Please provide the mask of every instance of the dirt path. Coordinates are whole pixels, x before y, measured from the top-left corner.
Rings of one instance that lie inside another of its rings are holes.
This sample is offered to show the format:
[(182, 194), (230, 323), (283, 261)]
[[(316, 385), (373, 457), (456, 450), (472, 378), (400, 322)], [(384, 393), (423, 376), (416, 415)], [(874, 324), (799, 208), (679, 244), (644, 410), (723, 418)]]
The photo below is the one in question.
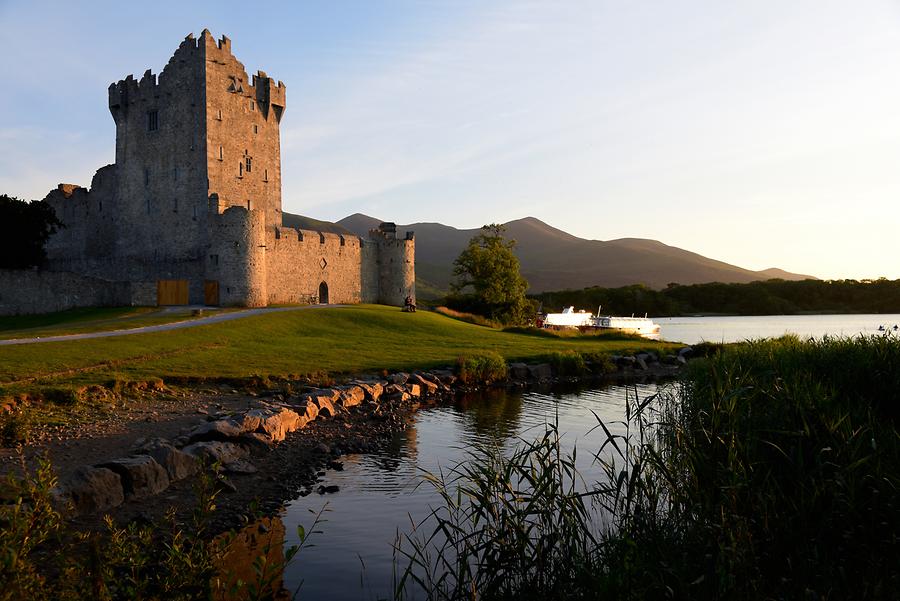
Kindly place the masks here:
[(128, 335), (152, 332), (180, 329), (218, 323), (265, 313), (311, 309), (325, 307), (338, 307), (342, 305), (307, 305), (305, 306), (249, 309), (163, 324), (118, 330), (86, 333), (0, 340), (0, 346), (87, 339)]

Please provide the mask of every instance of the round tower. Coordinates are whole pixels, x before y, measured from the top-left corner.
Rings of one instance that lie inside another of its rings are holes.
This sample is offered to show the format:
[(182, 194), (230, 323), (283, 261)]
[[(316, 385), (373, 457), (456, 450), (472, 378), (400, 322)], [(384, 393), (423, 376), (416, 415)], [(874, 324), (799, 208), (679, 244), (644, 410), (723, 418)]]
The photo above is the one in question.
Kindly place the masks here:
[(406, 297), (410, 297), (414, 303), (416, 299), (415, 286), (415, 243), (413, 231), (407, 232), (403, 238), (397, 238), (396, 233), (396, 225), (392, 223), (382, 223), (378, 230), (370, 231), (370, 238), (375, 241), (378, 249), (378, 285), (379, 289), (378, 302), (389, 305), (401, 306), (405, 304)]
[(266, 245), (265, 238), (266, 216), (263, 210), (248, 210), (244, 207), (234, 206), (215, 216), (214, 228), (211, 234), (211, 248), (207, 273), (210, 280), (217, 281), (221, 304), (254, 307), (267, 306), (267, 294)]

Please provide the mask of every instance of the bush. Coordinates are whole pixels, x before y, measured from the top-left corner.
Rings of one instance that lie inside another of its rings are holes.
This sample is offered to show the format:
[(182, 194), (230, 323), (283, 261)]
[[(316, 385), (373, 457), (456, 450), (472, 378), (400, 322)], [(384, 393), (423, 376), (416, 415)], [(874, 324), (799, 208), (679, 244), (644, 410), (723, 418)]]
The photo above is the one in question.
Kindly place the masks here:
[(508, 369), (505, 359), (499, 354), (492, 352), (485, 352), (477, 354), (462, 356), (457, 359), (457, 375), (464, 384), (489, 384), (506, 380), (508, 373)]
[(435, 307), (435, 312), (458, 320), (476, 325), (492, 328), (498, 328), (502, 326), (497, 322), (477, 314), (454, 310), (444, 306)]
[(579, 353), (575, 351), (555, 351), (545, 357), (545, 361), (550, 364), (555, 374), (559, 376), (578, 376), (583, 375), (586, 371), (586, 365), (583, 356)]

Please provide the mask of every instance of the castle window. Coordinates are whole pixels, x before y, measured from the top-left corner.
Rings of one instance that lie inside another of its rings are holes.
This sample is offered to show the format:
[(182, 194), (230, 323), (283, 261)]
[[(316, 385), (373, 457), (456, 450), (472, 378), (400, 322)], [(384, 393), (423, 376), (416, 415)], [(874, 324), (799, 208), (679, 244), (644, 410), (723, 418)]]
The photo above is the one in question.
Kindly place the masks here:
[(220, 109), (218, 109), (217, 114), (217, 120), (222, 120), (222, 110)]
[(264, 176), (263, 180), (264, 182), (268, 182), (268, 172), (266, 168), (264, 171)]
[(178, 177), (178, 169), (176, 166), (173, 170), (173, 179), (177, 181)]
[(255, 110), (255, 101), (251, 100), (250, 101), (250, 110), (253, 111)]
[(250, 157), (246, 157), (245, 162), (245, 169), (247, 173), (251, 173), (252, 163), (252, 158)]
[(157, 109), (152, 111), (148, 111), (147, 115), (148, 117), (148, 131), (158, 131), (158, 113)]
[(145, 167), (144, 174), (145, 186), (149, 186), (150, 180), (150, 170), (146, 168)]
[(178, 212), (178, 199), (176, 198), (177, 199), (173, 199), (173, 212), (176, 213)]
[(239, 165), (239, 173), (238, 177), (240, 178), (243, 177), (244, 162), (240, 162)]
[(151, 200), (152, 199), (148, 198), (146, 200), (146, 209), (148, 214), (151, 214), (152, 211)]
[(219, 159), (221, 162), (224, 158), (224, 151), (223, 146), (220, 146), (219, 149)]
[(253, 127), (253, 132), (254, 134), (258, 134), (258, 125), (254, 124)]
[(197, 219), (197, 207), (195, 206), (194, 205), (193, 210), (192, 219), (195, 220)]
[(219, 257), (217, 254), (213, 254), (211, 255), (210, 256), (210, 260), (213, 265), (219, 265)]
[(249, 198), (246, 202), (247, 206), (247, 211), (252, 210), (252, 206), (251, 201)]

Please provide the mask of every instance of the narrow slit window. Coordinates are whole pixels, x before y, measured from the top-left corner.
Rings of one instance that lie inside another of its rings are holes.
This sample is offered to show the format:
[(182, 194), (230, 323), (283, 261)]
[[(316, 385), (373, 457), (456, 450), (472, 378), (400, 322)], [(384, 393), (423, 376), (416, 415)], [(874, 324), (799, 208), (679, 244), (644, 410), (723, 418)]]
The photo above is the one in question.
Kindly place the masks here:
[(178, 213), (178, 199), (176, 198), (177, 199), (173, 199), (173, 211), (174, 213)]
[(146, 202), (146, 206), (147, 214), (151, 214), (151, 199), (149, 198), (147, 198)]
[(158, 110), (153, 110), (147, 112), (148, 120), (148, 131), (158, 131)]
[(145, 167), (144, 173), (145, 187), (149, 186), (150, 180), (150, 170), (146, 168)]
[(251, 100), (250, 101), (250, 109), (251, 111), (255, 111), (255, 101)]
[(264, 178), (263, 178), (265, 182), (268, 182), (268, 172), (266, 168), (264, 171)]
[(220, 146), (219, 149), (219, 159), (221, 162), (224, 158), (224, 151), (223, 146)]
[(259, 125), (255, 124), (253, 126), (253, 132), (254, 134), (258, 134), (258, 126)]
[(239, 162), (239, 176), (237, 177), (243, 177), (243, 173), (244, 165), (242, 161), (240, 164)]
[(246, 157), (245, 162), (245, 169), (247, 173), (250, 173), (252, 169), (252, 158), (250, 157)]

